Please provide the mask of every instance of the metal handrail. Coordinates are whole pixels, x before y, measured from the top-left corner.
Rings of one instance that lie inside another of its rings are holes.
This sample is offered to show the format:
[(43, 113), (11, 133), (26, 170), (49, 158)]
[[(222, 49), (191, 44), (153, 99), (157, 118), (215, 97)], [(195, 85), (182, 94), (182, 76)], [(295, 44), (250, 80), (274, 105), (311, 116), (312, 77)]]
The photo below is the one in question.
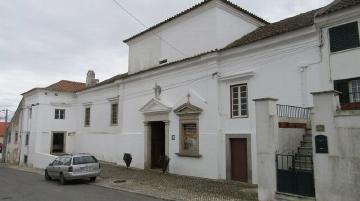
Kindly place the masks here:
[(278, 117), (299, 118), (297, 119), (309, 119), (310, 117), (310, 108), (298, 107), (297, 106), (283, 105), (277, 104), (277, 111)]

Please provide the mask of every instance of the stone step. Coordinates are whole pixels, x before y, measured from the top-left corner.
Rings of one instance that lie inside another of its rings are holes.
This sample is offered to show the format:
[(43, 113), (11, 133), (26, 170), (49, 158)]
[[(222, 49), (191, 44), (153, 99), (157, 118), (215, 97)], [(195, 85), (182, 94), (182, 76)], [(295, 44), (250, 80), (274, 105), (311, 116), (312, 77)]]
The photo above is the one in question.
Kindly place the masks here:
[(303, 141), (310, 142), (312, 142), (312, 135), (306, 134), (304, 135), (303, 136)]
[(287, 193), (277, 192), (275, 197), (275, 201), (315, 201), (315, 198), (303, 196), (291, 194)]
[(312, 155), (313, 151), (312, 147), (299, 147), (298, 149), (298, 153), (302, 155)]
[(302, 141), (301, 143), (301, 147), (312, 147), (312, 141)]
[(312, 171), (313, 167), (313, 165), (310, 161), (304, 162), (306, 161), (295, 161), (295, 169), (298, 170)]

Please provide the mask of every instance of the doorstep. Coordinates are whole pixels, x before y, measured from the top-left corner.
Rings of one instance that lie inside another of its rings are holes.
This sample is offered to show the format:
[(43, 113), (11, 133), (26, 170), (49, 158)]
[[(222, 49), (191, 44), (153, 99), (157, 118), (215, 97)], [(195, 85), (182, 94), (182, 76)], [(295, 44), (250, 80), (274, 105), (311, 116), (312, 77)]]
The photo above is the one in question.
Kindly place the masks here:
[(315, 201), (316, 199), (312, 197), (310, 197), (298, 195), (288, 193), (276, 192), (275, 200), (278, 201)]

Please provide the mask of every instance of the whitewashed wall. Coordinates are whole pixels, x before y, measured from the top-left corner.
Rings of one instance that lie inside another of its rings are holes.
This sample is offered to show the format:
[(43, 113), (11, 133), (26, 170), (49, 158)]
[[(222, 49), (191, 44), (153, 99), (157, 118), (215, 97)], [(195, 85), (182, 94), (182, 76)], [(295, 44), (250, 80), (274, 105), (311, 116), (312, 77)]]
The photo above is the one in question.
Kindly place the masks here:
[(189, 57), (215, 49), (220, 49), (244, 35), (256, 29), (262, 23), (244, 14), (220, 1), (213, 1), (197, 9), (159, 27), (128, 42), (129, 48), (129, 73), (133, 73), (159, 65), (159, 61), (165, 59), (169, 62), (175, 61), (184, 58)]
[(321, 72), (321, 90), (326, 90), (333, 89), (333, 81), (336, 80), (347, 79), (351, 78), (360, 77), (360, 69), (358, 64), (360, 63), (360, 48), (354, 48), (332, 53), (330, 49), (329, 28), (335, 27), (340, 25), (357, 21), (358, 22), (359, 34), (360, 32), (360, 23), (359, 8), (353, 8), (345, 12), (341, 12), (330, 16), (327, 18), (321, 20), (325, 22), (319, 22), (321, 28), (323, 44), (321, 52), (322, 53)]
[[(309, 75), (318, 75), (320, 61), (317, 34), (313, 31), (306, 37), (296, 37), (298, 32), (288, 34), (271, 40), (274, 42), (277, 41), (277, 43), (269, 45), (267, 40), (257, 43), (265, 46), (260, 50), (250, 51), (242, 52), (246, 47), (222, 53), (219, 68), (220, 74), (225, 78), (220, 78), (220, 97), (221, 133), (225, 134), (247, 134), (251, 135), (252, 177), (255, 184), (257, 180), (256, 159), (256, 130), (255, 105), (252, 100), (257, 98), (270, 97), (279, 99), (278, 104), (282, 104), (307, 107), (312, 106), (311, 92), (321, 86), (318, 79), (313, 80)], [(248, 88), (249, 117), (232, 119), (230, 112), (230, 86), (247, 82)], [(218, 147), (220, 154), (221, 161), (219, 161), (221, 178), (225, 178), (226, 172), (225, 159), (226, 161), (226, 146), (225, 137), (222, 136)], [(286, 42), (286, 38), (292, 38), (291, 43)], [(307, 67), (302, 71), (302, 67)]]

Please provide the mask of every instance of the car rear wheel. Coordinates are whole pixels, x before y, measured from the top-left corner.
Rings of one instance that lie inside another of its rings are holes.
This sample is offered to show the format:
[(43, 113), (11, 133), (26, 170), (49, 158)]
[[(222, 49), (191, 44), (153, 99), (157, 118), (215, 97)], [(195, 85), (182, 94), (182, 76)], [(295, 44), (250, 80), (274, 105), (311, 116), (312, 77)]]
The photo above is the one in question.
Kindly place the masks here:
[(45, 172), (45, 179), (46, 181), (50, 181), (51, 179), (52, 178), (48, 175), (48, 171), (46, 169)]
[(66, 179), (65, 179), (63, 174), (61, 172), (59, 179), (60, 177), (60, 183), (61, 185), (65, 185), (66, 183)]
[(91, 182), (95, 182), (96, 178), (97, 177), (91, 177), (90, 180)]

